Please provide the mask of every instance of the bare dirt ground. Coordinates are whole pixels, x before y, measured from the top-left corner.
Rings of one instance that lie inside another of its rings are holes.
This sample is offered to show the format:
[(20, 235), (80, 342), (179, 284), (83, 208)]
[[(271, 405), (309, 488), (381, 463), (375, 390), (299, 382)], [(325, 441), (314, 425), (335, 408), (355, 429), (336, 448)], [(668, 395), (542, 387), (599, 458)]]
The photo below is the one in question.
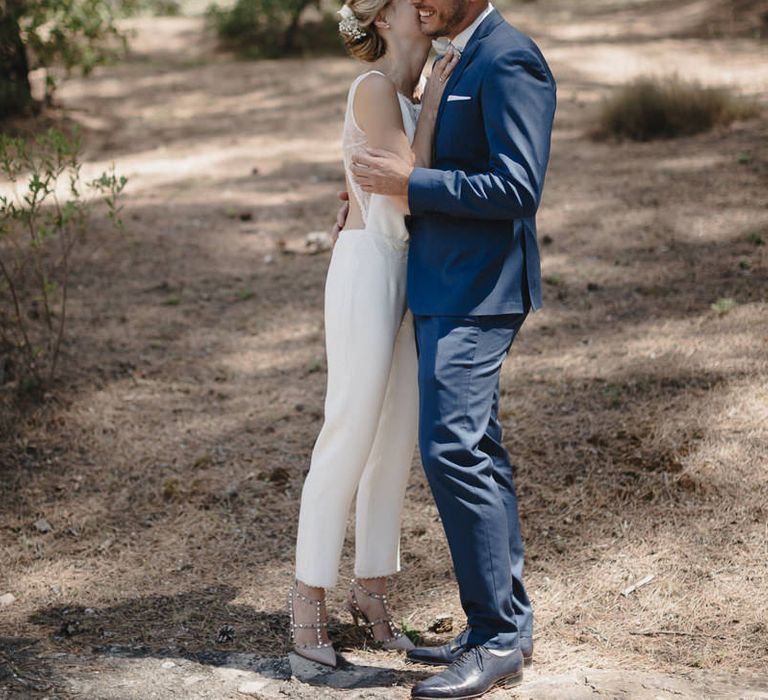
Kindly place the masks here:
[[(325, 679), (289, 667), (285, 592), (291, 578), (299, 496), (314, 438), (322, 421), (324, 378), (322, 291), (329, 254), (304, 254), (305, 234), (328, 228), (335, 211), (334, 195), (343, 183), (338, 144), (346, 88), (360, 66), (345, 58), (244, 63), (213, 53), (197, 18), (132, 20), (137, 29), (132, 60), (65, 83), (58, 94), (67, 116), (86, 128), (86, 172), (98, 172), (113, 161), (129, 178), (125, 235), (111, 238), (97, 225), (102, 244), (75, 281), (64, 370), (45, 407), (16, 415), (7, 404), (0, 450), (0, 595), (13, 594), (0, 609), (0, 698), (408, 697), (410, 684), (427, 673), (369, 645), (338, 611), (346, 586), (330, 592), (331, 636), (353, 667)], [(507, 14), (540, 42), (559, 80), (559, 108), (550, 175), (540, 217), (547, 308), (528, 320), (503, 371), (503, 407), (507, 446), (515, 460), (527, 554), (527, 578), (537, 612), (535, 664), (515, 698), (768, 697), (768, 245), (768, 122), (762, 118), (697, 137), (651, 144), (596, 144), (587, 138), (601, 97), (637, 73), (679, 73), (768, 101), (766, 44), (739, 38), (706, 40), (685, 29), (701, 26), (693, 9), (688, 24), (669, 26), (669, 2), (626, 8), (587, 3), (576, 13), (551, 5), (526, 5)], [(392, 604), (399, 617), (434, 643), (449, 637), (426, 631), (438, 613), (462, 617), (443, 532), (419, 463), (415, 460), (402, 526), (402, 574), (393, 578)], [(341, 573), (352, 575), (351, 529)], [(620, 591), (651, 574), (651, 582), (625, 597)], [(42, 517), (53, 529), (41, 533), (33, 524)]]

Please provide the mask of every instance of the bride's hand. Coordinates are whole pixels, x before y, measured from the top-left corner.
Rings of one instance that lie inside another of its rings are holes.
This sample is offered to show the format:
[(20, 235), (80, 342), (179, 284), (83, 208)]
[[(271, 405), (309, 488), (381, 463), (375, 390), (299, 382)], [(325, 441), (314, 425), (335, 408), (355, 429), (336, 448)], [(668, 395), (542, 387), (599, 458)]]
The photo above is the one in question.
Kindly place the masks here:
[(437, 111), (447, 82), (461, 55), (453, 50), (448, 50), (435, 64), (429, 77), (421, 100), (422, 108), (422, 115), (426, 112), (436, 116)]
[(337, 196), (342, 203), (338, 211), (336, 221), (330, 233), (333, 245), (335, 245), (340, 232), (345, 226), (349, 211), (349, 194), (345, 191), (338, 191)]

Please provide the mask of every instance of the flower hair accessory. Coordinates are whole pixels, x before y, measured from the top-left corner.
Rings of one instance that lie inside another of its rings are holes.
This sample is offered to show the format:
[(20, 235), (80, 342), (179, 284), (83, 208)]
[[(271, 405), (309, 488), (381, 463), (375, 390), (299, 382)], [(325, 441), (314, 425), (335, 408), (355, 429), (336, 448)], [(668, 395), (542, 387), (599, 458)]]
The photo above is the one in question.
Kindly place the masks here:
[(353, 41), (358, 41), (366, 37), (366, 33), (361, 26), (358, 19), (349, 5), (345, 4), (337, 13), (341, 18), (339, 25), (339, 32)]

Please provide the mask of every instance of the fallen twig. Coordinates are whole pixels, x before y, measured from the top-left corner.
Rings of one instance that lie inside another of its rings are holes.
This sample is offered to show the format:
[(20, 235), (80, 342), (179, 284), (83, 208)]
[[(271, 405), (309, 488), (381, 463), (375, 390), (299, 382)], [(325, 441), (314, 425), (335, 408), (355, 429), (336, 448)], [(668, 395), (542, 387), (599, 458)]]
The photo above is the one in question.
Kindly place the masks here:
[(658, 636), (662, 635), (675, 636), (679, 636), (702, 637), (720, 640), (726, 639), (725, 637), (720, 635), (710, 635), (700, 632), (690, 632), (671, 630), (648, 630), (646, 631), (630, 631), (629, 634), (639, 636)]
[(647, 576), (628, 587), (624, 589), (621, 593), (625, 597), (654, 580), (655, 575), (651, 574)]

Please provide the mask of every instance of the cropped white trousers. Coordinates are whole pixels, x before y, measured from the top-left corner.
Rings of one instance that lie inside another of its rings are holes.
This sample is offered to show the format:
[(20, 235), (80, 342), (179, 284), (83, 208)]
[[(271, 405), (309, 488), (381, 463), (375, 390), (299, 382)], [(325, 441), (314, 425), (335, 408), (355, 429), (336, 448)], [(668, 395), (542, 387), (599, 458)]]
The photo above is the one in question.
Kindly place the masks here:
[(334, 248), (327, 275), (325, 290), (325, 332), (328, 373), (324, 423), (313, 449), (310, 467), (303, 486), (296, 544), (296, 578), (310, 586), (330, 588), (336, 584), (350, 508), (356, 491), (355, 530), (355, 577), (380, 577), (400, 571), (400, 523), (405, 491), (417, 438), (418, 406), (417, 361), (413, 323), (405, 298), (407, 250), (394, 248), (384, 237), (367, 230), (342, 230)]

